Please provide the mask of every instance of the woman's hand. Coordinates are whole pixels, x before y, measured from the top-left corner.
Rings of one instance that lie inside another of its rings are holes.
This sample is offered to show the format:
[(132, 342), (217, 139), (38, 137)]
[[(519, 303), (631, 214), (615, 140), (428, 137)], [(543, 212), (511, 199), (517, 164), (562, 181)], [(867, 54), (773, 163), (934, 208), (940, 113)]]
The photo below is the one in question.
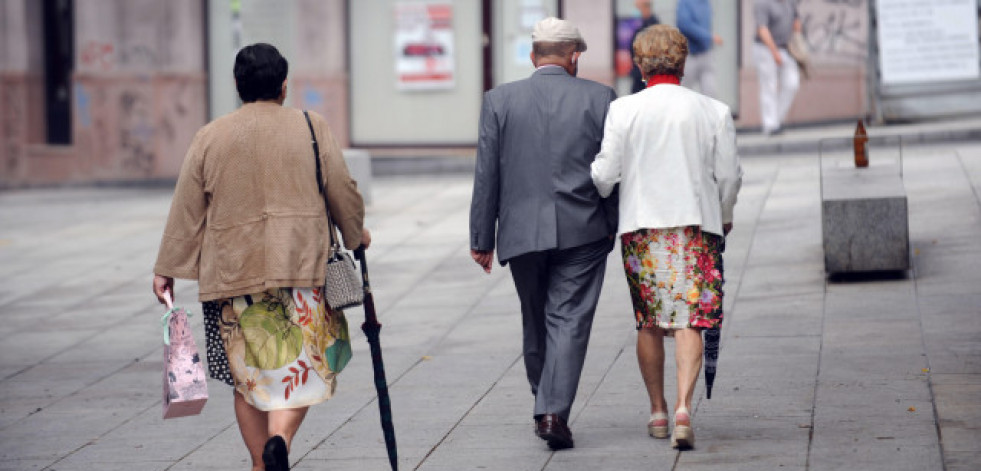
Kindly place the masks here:
[(371, 236), (370, 232), (368, 228), (363, 228), (362, 231), (361, 243), (361, 247), (366, 249), (370, 246), (371, 242)]
[(164, 297), (164, 293), (169, 293), (172, 300), (173, 300), (173, 290), (174, 280), (173, 278), (160, 275), (155, 275), (153, 281), (153, 292), (161, 304), (166, 304)]
[(733, 225), (732, 223), (724, 223), (723, 226), (724, 235), (728, 235), (732, 229)]

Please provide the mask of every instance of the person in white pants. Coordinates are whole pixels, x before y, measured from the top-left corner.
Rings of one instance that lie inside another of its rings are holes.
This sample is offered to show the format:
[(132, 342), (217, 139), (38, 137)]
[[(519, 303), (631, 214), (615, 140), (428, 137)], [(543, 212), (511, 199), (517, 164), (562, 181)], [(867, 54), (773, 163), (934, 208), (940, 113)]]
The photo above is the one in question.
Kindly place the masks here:
[(791, 0), (756, 0), (754, 4), (754, 16), (757, 28), (756, 40), (753, 46), (753, 53), (757, 68), (760, 91), (760, 107), (763, 134), (770, 135), (781, 132), (783, 122), (792, 104), (800, 83), (800, 77), (797, 63), (788, 52), (787, 47), (793, 33), (802, 29), (795, 2)]

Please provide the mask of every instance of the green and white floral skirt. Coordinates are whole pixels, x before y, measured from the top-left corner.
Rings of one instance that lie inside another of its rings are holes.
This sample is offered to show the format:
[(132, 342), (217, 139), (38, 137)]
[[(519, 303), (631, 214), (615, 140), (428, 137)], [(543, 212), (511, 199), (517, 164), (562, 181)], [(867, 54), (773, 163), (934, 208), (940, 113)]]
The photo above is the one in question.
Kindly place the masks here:
[(337, 376), (350, 360), (352, 354), (346, 318), (342, 312), (329, 309), (320, 288), (275, 288), (258, 293), (202, 303), (206, 328), (209, 372), (212, 377), (233, 386), (249, 404), (264, 411), (310, 406), (328, 400), (334, 393)]
[(622, 256), (635, 316), (637, 329), (656, 327), (667, 329), (670, 336), (675, 329), (716, 327), (722, 322), (723, 276), (723, 263), (724, 237), (705, 232), (696, 226), (687, 226), (661, 229), (643, 229), (621, 235)]

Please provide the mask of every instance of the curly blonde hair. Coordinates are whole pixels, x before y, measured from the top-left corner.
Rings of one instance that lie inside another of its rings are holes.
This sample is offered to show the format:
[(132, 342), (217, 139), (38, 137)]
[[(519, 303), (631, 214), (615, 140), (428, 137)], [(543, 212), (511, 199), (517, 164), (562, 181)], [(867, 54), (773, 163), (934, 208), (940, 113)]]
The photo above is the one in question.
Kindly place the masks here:
[(684, 35), (676, 28), (670, 25), (658, 24), (646, 28), (637, 34), (632, 46), (634, 53), (634, 61), (642, 72), (645, 78), (655, 75), (673, 75), (679, 77), (683, 75), (686, 58), (688, 54), (688, 42)]

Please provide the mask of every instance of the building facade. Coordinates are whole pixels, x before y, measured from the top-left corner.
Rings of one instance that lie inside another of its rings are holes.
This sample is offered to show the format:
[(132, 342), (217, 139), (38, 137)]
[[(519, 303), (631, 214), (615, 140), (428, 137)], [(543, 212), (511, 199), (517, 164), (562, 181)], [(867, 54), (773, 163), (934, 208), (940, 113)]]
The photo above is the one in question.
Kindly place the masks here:
[(202, 4), (198, 0), (142, 1), (86, 0), (0, 1), (0, 40), (3, 44), (0, 69), (0, 186), (107, 181), (170, 179), (176, 175), (188, 143), (207, 116), (207, 91)]
[[(541, 18), (555, 14), (577, 23), (590, 46), (580, 61), (580, 76), (625, 90), (623, 36), (638, 14), (633, 0), (167, 0), (0, 0), (0, 188), (53, 184), (161, 180), (173, 180), (195, 131), (208, 121), (238, 107), (232, 72), (233, 56), (239, 47), (258, 41), (274, 43), (290, 61), (289, 105), (323, 113), (342, 144), (382, 154), (428, 155), (473, 153), (482, 92), (497, 85), (528, 76), (533, 70), (529, 59), (531, 27)], [(939, 84), (890, 72), (897, 79), (885, 84), (879, 66), (881, 58), (919, 49), (908, 44), (880, 51), (879, 42), (892, 44), (903, 38), (877, 36), (877, 24), (916, 28), (919, 16), (946, 17), (930, 3), (898, 0), (797, 0), (812, 59), (811, 75), (802, 85), (787, 122), (790, 126), (859, 118), (905, 119), (981, 111), (981, 80), (977, 76), (977, 0), (949, 0), (943, 4), (963, 3), (976, 13), (957, 32), (970, 38), (959, 62), (975, 69), (955, 70)], [(713, 0), (715, 30), (724, 40), (714, 53), (720, 99), (731, 107), (740, 128), (751, 130), (759, 126), (758, 86), (750, 51), (755, 33), (751, 0)], [(676, 0), (653, 0), (654, 10), (663, 23), (673, 24)], [(928, 35), (912, 39), (926, 44), (940, 39)], [(924, 58), (889, 58), (892, 65)]]

